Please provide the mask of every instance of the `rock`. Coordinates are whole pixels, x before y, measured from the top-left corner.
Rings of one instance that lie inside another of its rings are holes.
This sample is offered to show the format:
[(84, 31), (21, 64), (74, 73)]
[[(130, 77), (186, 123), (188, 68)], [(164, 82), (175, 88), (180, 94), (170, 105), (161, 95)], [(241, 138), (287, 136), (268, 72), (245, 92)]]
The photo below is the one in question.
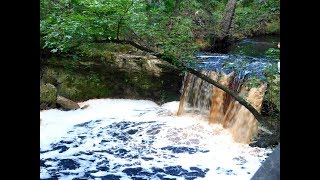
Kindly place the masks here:
[(40, 84), (40, 109), (42, 110), (52, 108), (54, 108), (56, 103), (57, 97), (57, 90), (55, 86), (51, 84)]
[(280, 143), (277, 147), (270, 155), (262, 164), (261, 166), (253, 176), (251, 179), (252, 180), (276, 180), (280, 179)]
[(277, 105), (270, 101), (266, 100), (265, 100), (262, 102), (261, 115), (266, 116), (278, 116), (280, 115), (280, 111), (278, 110)]
[(54, 86), (58, 86), (59, 84), (58, 80), (56, 78), (56, 73), (51, 69), (47, 68), (43, 74), (41, 79), (44, 83), (48, 83), (54, 85)]
[(257, 140), (256, 142), (250, 144), (248, 145), (252, 147), (256, 147), (265, 148), (272, 147), (279, 144), (278, 139), (279, 138), (275, 135), (263, 134), (265, 135), (260, 135), (260, 136)]
[[(142, 99), (152, 100), (160, 104), (166, 102), (179, 100), (180, 96), (180, 89), (182, 84), (183, 76), (175, 67), (152, 56), (148, 55), (142, 56), (138, 53), (130, 54), (115, 52), (109, 53), (111, 54), (101, 57), (83, 57), (78, 61), (73, 61), (67, 58), (57, 57), (53, 57), (48, 61), (47, 70), (44, 72), (42, 80), (45, 83), (51, 82), (57, 84), (57, 93), (62, 96), (69, 98), (75, 101), (85, 101), (89, 99), (102, 98), (119, 98)], [(67, 66), (69, 70), (65, 70)]]
[(57, 99), (57, 90), (54, 85), (50, 84), (45, 84), (40, 86), (40, 102), (52, 103), (56, 101)]
[(75, 102), (64, 97), (58, 95), (56, 103), (60, 105), (63, 109), (64, 110), (75, 110), (80, 108), (80, 106)]
[[(266, 129), (263, 127), (259, 127), (258, 131), (258, 135), (259, 136), (255, 137), (255, 141), (249, 144), (249, 146), (253, 147), (268, 148), (277, 146), (280, 142), (280, 126), (276, 127), (274, 127)], [(263, 130), (264, 129), (266, 130)], [(270, 130), (272, 131), (269, 131)]]

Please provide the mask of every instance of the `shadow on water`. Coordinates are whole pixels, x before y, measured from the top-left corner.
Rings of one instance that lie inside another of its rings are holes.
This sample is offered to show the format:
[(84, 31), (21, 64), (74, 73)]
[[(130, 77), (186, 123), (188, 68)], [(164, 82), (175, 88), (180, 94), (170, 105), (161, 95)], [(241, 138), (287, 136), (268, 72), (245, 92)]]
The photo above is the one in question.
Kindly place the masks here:
[(241, 55), (249, 56), (258, 58), (262, 58), (265, 57), (265, 54), (269, 48), (277, 48), (278, 41), (279, 43), (280, 41), (280, 36), (277, 36), (274, 35), (270, 36), (262, 36), (249, 38), (241, 40), (236, 43), (235, 43), (229, 47), (229, 49), (228, 54)]

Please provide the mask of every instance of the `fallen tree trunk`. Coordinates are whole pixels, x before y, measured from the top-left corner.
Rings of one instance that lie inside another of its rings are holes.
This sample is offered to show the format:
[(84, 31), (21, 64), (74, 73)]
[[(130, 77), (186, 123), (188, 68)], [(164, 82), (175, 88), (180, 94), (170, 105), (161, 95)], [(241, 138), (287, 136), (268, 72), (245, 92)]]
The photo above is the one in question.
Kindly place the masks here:
[[(194, 75), (211, 84), (217, 87), (222, 90), (228, 94), (229, 94), (242, 105), (246, 107), (254, 116), (258, 121), (259, 122), (265, 121), (263, 122), (270, 124), (266, 122), (260, 113), (249, 103), (236, 92), (221, 84), (207, 76), (194, 69), (189, 67), (186, 65), (180, 62), (179, 66), (181, 71), (185, 70)], [(107, 40), (95, 40), (94, 43), (110, 43), (127, 44), (131, 45), (135, 47), (140, 50), (147, 52), (157, 57), (158, 58), (163, 60), (173, 65), (175, 65), (174, 61), (176, 60), (173, 56), (169, 56), (164, 54), (155, 52), (152, 50), (136, 43), (136, 42), (129, 40), (109, 39), (105, 39)]]

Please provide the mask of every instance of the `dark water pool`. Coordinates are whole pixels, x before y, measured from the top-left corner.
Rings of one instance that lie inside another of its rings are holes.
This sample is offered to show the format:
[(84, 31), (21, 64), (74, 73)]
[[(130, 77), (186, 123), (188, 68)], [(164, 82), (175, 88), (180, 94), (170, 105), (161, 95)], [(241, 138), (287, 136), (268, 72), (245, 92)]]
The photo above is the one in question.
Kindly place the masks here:
[(280, 41), (280, 36), (262, 36), (258, 37), (254, 37), (241, 40), (230, 47), (228, 54), (241, 55), (249, 56), (259, 58), (264, 58), (265, 56), (265, 54), (269, 48), (277, 48), (277, 46)]

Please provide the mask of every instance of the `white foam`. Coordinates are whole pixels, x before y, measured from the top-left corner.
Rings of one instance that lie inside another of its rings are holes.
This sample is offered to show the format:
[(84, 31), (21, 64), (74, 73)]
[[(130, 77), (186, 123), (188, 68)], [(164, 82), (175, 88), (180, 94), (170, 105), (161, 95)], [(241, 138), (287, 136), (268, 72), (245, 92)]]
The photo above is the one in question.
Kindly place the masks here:
[(51, 178), (51, 177), (47, 170), (43, 168), (41, 168), (40, 171), (40, 179), (46, 179)]
[[(51, 157), (52, 161), (46, 161), (47, 168), (41, 167), (41, 178), (50, 177), (49, 169), (57, 169), (59, 160), (70, 159), (77, 163), (79, 168), (60, 170), (60, 172), (67, 172), (71, 175), (62, 175), (61, 179), (66, 179), (83, 176), (85, 172), (91, 171), (91, 175), (98, 178), (110, 174), (120, 176), (124, 179), (131, 179), (122, 171), (128, 168), (142, 167), (147, 172), (152, 173), (152, 168), (165, 168), (169, 166), (175, 167), (179, 166), (186, 170), (191, 170), (190, 167), (196, 167), (202, 170), (209, 169), (204, 178), (198, 177), (198, 179), (250, 179), (256, 170), (260, 167), (261, 163), (272, 149), (255, 148), (234, 142), (229, 132), (218, 125), (209, 125), (205, 117), (191, 114), (187, 114), (180, 116), (175, 115), (179, 105), (177, 101), (164, 104), (160, 106), (151, 101), (141, 100), (111, 99), (96, 99), (80, 103), (80, 107), (87, 104), (89, 108), (70, 111), (49, 110), (40, 112), (42, 123), (40, 127), (40, 159), (47, 160)], [(184, 148), (190, 148), (192, 153), (184, 152), (173, 153), (170, 147), (174, 147), (178, 151)], [(104, 171), (96, 169), (100, 164), (107, 164), (108, 170)], [(53, 150), (61, 140), (69, 143), (63, 143), (64, 149), (59, 148)], [(163, 174), (163, 177), (184, 178), (177, 175)], [(123, 150), (123, 155), (115, 153)], [(153, 174), (152, 179), (159, 178)]]
[(99, 171), (95, 173), (91, 173), (91, 175), (98, 177), (103, 176), (105, 176), (109, 174), (107, 172)]
[(95, 119), (101, 119), (106, 117), (119, 118), (129, 118), (137, 116), (141, 111), (147, 111), (150, 109), (158, 107), (158, 105), (152, 101), (138, 100), (134, 101), (125, 99), (97, 99), (79, 103), (81, 107), (83, 103), (89, 105), (89, 107), (85, 109), (81, 109), (70, 111), (62, 111), (54, 109), (50, 110), (40, 111), (40, 117), (42, 120), (40, 127), (40, 147), (44, 150), (46, 150), (47, 146), (67, 133), (67, 131), (77, 124), (83, 123)]
[(179, 106), (179, 103), (181, 102), (177, 101), (171, 101), (173, 102), (169, 102), (162, 105), (161, 107), (167, 110), (173, 114), (176, 114), (178, 110)]

